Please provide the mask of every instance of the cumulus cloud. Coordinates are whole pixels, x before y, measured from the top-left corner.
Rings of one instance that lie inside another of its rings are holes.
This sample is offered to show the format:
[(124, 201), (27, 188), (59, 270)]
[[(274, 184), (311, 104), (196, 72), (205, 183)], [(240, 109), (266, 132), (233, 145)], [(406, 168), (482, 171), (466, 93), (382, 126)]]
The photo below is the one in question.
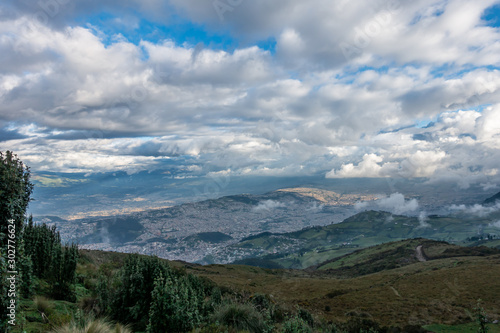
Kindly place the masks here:
[(370, 209), (387, 211), (396, 214), (405, 214), (412, 213), (418, 210), (419, 206), (417, 199), (406, 199), (403, 194), (399, 193), (394, 193), (390, 195), (380, 198), (375, 201), (365, 202), (359, 202), (355, 204), (354, 208), (357, 210), (366, 210)]
[[(329, 178), (366, 177), (425, 177), (433, 181), (454, 181), (464, 188), (473, 183), (494, 184), (500, 180), (497, 153), (500, 146), (500, 75), (498, 59), (500, 32), (482, 19), (483, 12), (496, 2), (492, 0), (473, 2), (463, 0), (443, 1), (339, 1), (334, 6), (330, 0), (297, 1), (234, 1), (220, 16), (212, 1), (179, 0), (161, 1), (66, 1), (50, 0), (30, 3), (8, 0), (0, 15), (0, 150), (12, 149), (36, 169), (70, 172), (135, 171), (156, 169), (168, 162), (186, 169), (186, 175), (201, 175), (226, 170), (235, 175), (299, 175), (322, 174)], [(178, 41), (173, 38), (130, 40), (116, 30), (108, 31), (106, 27), (80, 23), (82, 17), (91, 20), (103, 7), (117, 20), (111, 24), (134, 30), (140, 20), (171, 23), (171, 15), (206, 29), (207, 34), (222, 34), (238, 40), (237, 46), (224, 48)], [(263, 47), (263, 41), (275, 44), (269, 48)]]
[(406, 200), (403, 194), (398, 193), (394, 193), (387, 197), (383, 198), (376, 201), (377, 206), (381, 208), (379, 209), (386, 210), (392, 212), (396, 214), (402, 214), (416, 211), (419, 207), (417, 199)]
[(401, 157), (394, 155), (393, 160), (385, 163), (383, 157), (375, 154), (365, 154), (362, 161), (355, 165), (353, 163), (345, 164), (338, 171), (332, 170), (326, 174), (326, 178), (368, 178), (391, 177), (399, 176), (410, 177), (431, 177), (441, 165), (441, 161), (446, 157), (446, 153), (441, 151), (422, 151), (418, 150), (409, 154), (405, 154)]
[(262, 211), (266, 211), (273, 210), (277, 208), (287, 207), (285, 206), (287, 205), (283, 203), (278, 201), (270, 200), (266, 200), (264, 201), (260, 201), (258, 205), (252, 208), (253, 211), (257, 212)]

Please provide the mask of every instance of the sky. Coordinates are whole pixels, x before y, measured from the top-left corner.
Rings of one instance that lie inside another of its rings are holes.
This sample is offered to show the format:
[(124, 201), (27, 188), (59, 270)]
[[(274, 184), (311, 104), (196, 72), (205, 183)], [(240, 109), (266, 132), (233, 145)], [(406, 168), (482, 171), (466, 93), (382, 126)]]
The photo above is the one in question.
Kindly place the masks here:
[(452, 182), (464, 189), (475, 183), (492, 190), (500, 183), (500, 1), (486, 0), (308, 0), (14, 0), (3, 0), (0, 6), (0, 151), (12, 150), (35, 171), (91, 174), (113, 172), (137, 173), (142, 171), (175, 170), (176, 178), (208, 177), (213, 175), (348, 178), (404, 178), (425, 177), (430, 182)]

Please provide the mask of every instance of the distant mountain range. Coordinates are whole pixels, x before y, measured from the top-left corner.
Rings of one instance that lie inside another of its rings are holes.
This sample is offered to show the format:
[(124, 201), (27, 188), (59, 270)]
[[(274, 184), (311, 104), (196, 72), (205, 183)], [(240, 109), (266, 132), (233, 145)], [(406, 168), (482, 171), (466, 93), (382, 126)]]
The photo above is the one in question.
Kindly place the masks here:
[[(207, 264), (232, 262), (272, 268), (307, 268), (369, 246), (410, 238), (421, 237), (458, 243), (468, 240), (478, 241), (487, 236), (500, 233), (500, 214), (494, 209), (479, 213), (458, 211), (451, 215), (405, 216), (381, 211), (369, 210), (352, 216), (354, 204), (358, 202), (375, 202), (376, 196), (361, 194), (341, 194), (323, 189), (302, 187), (284, 189), (260, 195), (242, 194), (125, 215), (74, 220), (66, 220), (53, 216), (40, 217), (36, 221), (55, 224), (60, 232), (64, 241), (75, 241), (83, 248), (134, 253), (152, 254), (169, 259)], [(489, 203), (500, 193), (484, 201)]]

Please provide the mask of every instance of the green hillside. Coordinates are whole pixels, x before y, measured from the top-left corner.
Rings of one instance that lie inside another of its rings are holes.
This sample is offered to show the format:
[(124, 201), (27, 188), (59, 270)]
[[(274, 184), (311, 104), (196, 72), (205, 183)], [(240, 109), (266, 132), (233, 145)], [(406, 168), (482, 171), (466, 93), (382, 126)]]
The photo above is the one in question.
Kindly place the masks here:
[[(342, 277), (354, 277), (402, 267), (424, 261), (428, 261), (447, 258), (477, 256), (479, 257), (500, 254), (500, 249), (496, 249), (485, 247), (464, 247), (455, 245), (440, 241), (436, 241), (419, 238), (388, 243), (367, 248), (321, 263), (315, 266), (310, 267), (309, 270), (324, 270), (331, 274)], [(420, 258), (418, 253), (420, 250)]]
[(285, 268), (292, 268), (303, 269), (347, 254), (359, 249), (383, 243), (412, 238), (426, 238), (457, 243), (463, 242), (470, 238), (477, 237), (478, 232), (485, 235), (498, 233), (498, 229), (490, 225), (492, 221), (486, 218), (482, 218), (463, 216), (443, 216), (431, 215), (423, 221), (416, 217), (401, 216), (385, 212), (367, 211), (353, 216), (340, 223), (322, 227), (320, 226), (309, 228), (294, 232), (281, 234), (266, 233), (245, 239), (231, 247), (236, 251), (239, 250), (246, 251), (248, 257), (253, 257), (251, 264), (248, 260), (242, 260), (235, 262), (266, 267), (273, 265), (278, 265)]

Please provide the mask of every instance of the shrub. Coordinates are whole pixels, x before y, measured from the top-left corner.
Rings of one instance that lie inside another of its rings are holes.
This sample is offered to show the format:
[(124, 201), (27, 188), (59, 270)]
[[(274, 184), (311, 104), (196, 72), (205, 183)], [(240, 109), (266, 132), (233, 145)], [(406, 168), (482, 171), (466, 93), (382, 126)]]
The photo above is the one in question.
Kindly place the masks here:
[(247, 304), (239, 304), (233, 303), (220, 307), (213, 316), (213, 321), (238, 330), (246, 330), (246, 331), (258, 333), (266, 331), (266, 325), (261, 314), (253, 307)]
[(281, 332), (284, 333), (308, 333), (312, 332), (312, 328), (308, 325), (306, 321), (299, 317), (295, 317), (290, 319), (289, 319), (283, 324)]
[(484, 310), (481, 305), (481, 299), (479, 299), (474, 309), (473, 308), (475, 316), (477, 325), (478, 323), (478, 328), (477, 332), (480, 333), (487, 333), (489, 329), (486, 325), (488, 321), (486, 314)]
[(251, 302), (255, 307), (257, 309), (262, 312), (263, 311), (269, 308), (270, 302), (269, 298), (265, 295), (258, 293), (257, 293), (251, 296)]
[(309, 326), (313, 327), (314, 325), (314, 319), (311, 313), (308, 311), (304, 309), (300, 308), (298, 312), (298, 317), (305, 321)]

